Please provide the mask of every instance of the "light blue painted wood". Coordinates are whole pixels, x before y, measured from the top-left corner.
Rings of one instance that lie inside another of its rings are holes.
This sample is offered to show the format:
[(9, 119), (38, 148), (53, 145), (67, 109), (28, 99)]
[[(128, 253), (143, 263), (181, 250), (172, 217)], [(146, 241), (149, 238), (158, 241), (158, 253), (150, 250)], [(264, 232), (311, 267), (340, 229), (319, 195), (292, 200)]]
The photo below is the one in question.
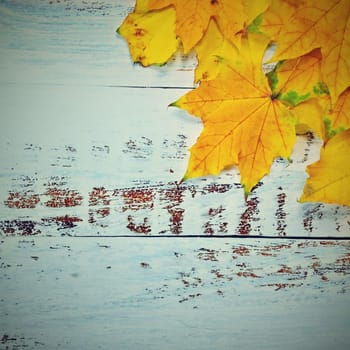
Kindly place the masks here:
[[(144, 233), (156, 235), (186, 234), (203, 235), (227, 235), (246, 234), (276, 236), (350, 236), (349, 208), (332, 205), (297, 203), (306, 178), (305, 166), (318, 158), (320, 144), (318, 140), (299, 136), (291, 165), (284, 161), (275, 161), (270, 175), (264, 179), (245, 204), (237, 170), (233, 169), (216, 178), (189, 181), (177, 189), (176, 185), (185, 171), (189, 153), (188, 148), (194, 143), (202, 128), (200, 121), (176, 109), (166, 107), (187, 90), (153, 88), (161, 86), (175, 87), (192, 86), (195, 59), (178, 57), (166, 66), (145, 68), (132, 64), (126, 42), (115, 34), (115, 30), (132, 7), (132, 1), (112, 2), (20, 2), (3, 1), (0, 8), (1, 33), (0, 100), (2, 111), (1, 143), (0, 230), (3, 234), (27, 232), (45, 235), (126, 235)], [(122, 88), (116, 86), (136, 86), (152, 88)], [(95, 189), (104, 192), (105, 200), (93, 196), (102, 196)]]
[(0, 330), (15, 340), (3, 341), (3, 346), (26, 344), (33, 349), (141, 349), (214, 349), (231, 349), (236, 347), (246, 349), (297, 349), (346, 349), (350, 343), (349, 328), (349, 245), (345, 242), (329, 241), (325, 242), (290, 240), (283, 241), (214, 239), (138, 238), (20, 238), (10, 237), (1, 241), (1, 267), (0, 271), (1, 291), (0, 305), (1, 309)]
[[(330, 349), (347, 349), (349, 345), (349, 241), (292, 239), (287, 237), (349, 237), (349, 208), (333, 205), (299, 204), (297, 200), (306, 177), (305, 166), (317, 158), (320, 145), (318, 140), (299, 137), (291, 164), (277, 160), (270, 173), (245, 204), (237, 170), (231, 170), (215, 178), (200, 179), (176, 186), (186, 168), (188, 149), (202, 130), (199, 120), (167, 106), (183, 94), (186, 90), (153, 88), (192, 86), (195, 58), (184, 59), (181, 55), (164, 67), (145, 69), (131, 63), (126, 43), (115, 35), (115, 30), (132, 7), (134, 1), (1, 1), (0, 6), (0, 102), (1, 110), (0, 148), (0, 348), (59, 349), (231, 349), (235, 347), (246, 349)], [(180, 237), (187, 235), (241, 235), (271, 235), (274, 239), (240, 238), (204, 239)], [(97, 237), (132, 235), (136, 238)], [(122, 88), (116, 86), (140, 86), (140, 88)], [(67, 236), (91, 236), (83, 238)]]

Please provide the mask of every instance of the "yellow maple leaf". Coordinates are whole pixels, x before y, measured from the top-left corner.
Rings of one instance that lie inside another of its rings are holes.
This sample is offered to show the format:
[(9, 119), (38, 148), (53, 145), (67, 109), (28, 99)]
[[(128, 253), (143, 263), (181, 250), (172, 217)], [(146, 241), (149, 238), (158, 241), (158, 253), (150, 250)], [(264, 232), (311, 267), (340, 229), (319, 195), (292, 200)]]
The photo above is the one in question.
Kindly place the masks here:
[[(204, 128), (196, 143), (191, 149), (190, 159), (184, 179), (218, 173), (225, 168), (237, 165), (241, 174), (241, 181), (247, 195), (263, 176), (269, 172), (272, 161), (277, 157), (289, 158), (295, 141), (295, 133), (313, 131), (325, 142), (321, 154), (321, 160), (308, 167), (309, 178), (300, 201), (319, 201), (349, 205), (349, 171), (347, 165), (349, 161), (350, 93), (350, 0), (235, 0), (137, 0), (134, 12), (128, 15), (118, 31), (128, 42), (133, 61), (146, 65), (166, 63), (181, 43), (185, 54), (194, 49), (199, 60), (195, 75), (195, 82), (200, 82), (199, 87), (188, 93), (173, 104), (202, 119)], [(277, 45), (277, 51), (270, 61), (278, 61), (275, 69), (266, 76), (261, 69), (263, 55), (271, 40)]]
[(261, 68), (261, 62), (268, 40), (260, 35), (250, 34), (249, 39), (242, 39), (241, 52), (222, 67), (216, 79), (202, 82), (198, 88), (188, 93), (173, 104), (186, 110), (190, 113), (201, 117), (204, 128), (196, 143), (191, 149), (191, 154), (187, 170), (184, 179), (212, 174), (216, 175), (223, 169), (237, 164), (241, 174), (241, 181), (247, 195), (260, 179), (269, 172), (272, 161), (279, 156), (289, 158), (295, 139), (294, 121), (285, 105), (274, 97)]
[(321, 80), (321, 76), (320, 69), (322, 57), (319, 49), (316, 49), (307, 54), (294, 59), (286, 60), (278, 64), (274, 70), (268, 74), (273, 92), (279, 96), (278, 98), (291, 108), (293, 114), (296, 118), (297, 122), (296, 129), (297, 134), (303, 134), (314, 131), (321, 139), (326, 139), (326, 132), (323, 118), (328, 109), (328, 91), (323, 91), (324, 85)]
[(320, 138), (324, 140), (326, 139), (326, 128), (322, 118), (323, 114), (323, 110), (321, 105), (318, 99), (314, 98), (306, 101), (299, 104), (293, 108), (292, 112), (295, 117), (297, 122), (296, 127), (296, 132), (299, 136), (305, 134), (309, 132), (313, 132)]
[(137, 13), (145, 13), (149, 11), (149, 0), (136, 0), (135, 6), (134, 8), (134, 12)]
[(321, 74), (320, 70), (322, 57), (319, 49), (315, 49), (309, 53), (294, 59), (286, 60), (284, 61), (276, 67), (275, 72), (276, 79), (272, 83), (272, 87), (274, 91), (278, 91), (280, 95), (280, 99), (285, 101), (293, 106), (308, 99), (319, 95), (318, 91), (316, 91), (321, 81)]
[[(225, 65), (238, 55), (238, 49), (241, 45), (241, 41), (247, 39), (249, 34), (251, 39), (251, 45), (253, 45), (256, 40), (262, 40), (264, 46), (269, 42), (269, 38), (259, 32), (257, 36), (254, 32), (250, 34), (249, 31), (243, 31), (237, 34), (237, 40), (238, 47), (234, 45), (222, 33), (214, 19), (210, 20), (208, 28), (205, 34), (199, 43), (194, 48), (197, 56), (198, 62), (195, 72), (195, 82), (215, 79), (219, 72), (222, 65)], [(254, 63), (258, 65), (262, 62), (265, 52), (258, 49), (258, 50), (253, 57), (247, 58), (250, 60), (255, 59)], [(243, 55), (247, 52), (242, 52), (241, 55)]]
[(176, 14), (174, 8), (169, 8), (159, 11), (144, 12), (148, 9), (148, 4), (143, 2), (138, 2), (133, 13), (130, 13), (125, 19), (117, 31), (128, 43), (133, 62), (140, 63), (144, 66), (148, 66), (152, 64), (156, 64), (160, 65), (166, 63), (176, 51), (178, 47), (178, 42), (175, 31)]
[(266, 33), (273, 39), (277, 39), (278, 36), (281, 30), (283, 30), (284, 25), (289, 22), (292, 16), (299, 7), (303, 6), (305, 2), (301, 0), (272, 0), (268, 8), (264, 13), (262, 17), (261, 22), (259, 27), (262, 32)]
[(214, 20), (211, 20), (204, 36), (200, 42), (196, 45), (195, 50), (198, 60), (198, 64), (195, 70), (195, 82), (215, 79), (219, 72), (221, 65), (232, 57), (237, 55), (237, 48), (229, 41), (225, 39)]
[[(270, 6), (271, 2), (271, 0), (261, 0), (257, 1), (247, 0), (242, 0), (243, 8), (244, 8), (245, 20), (245, 24), (249, 24), (259, 15), (265, 12), (268, 7)], [(223, 1), (224, 4), (226, 2), (229, 3), (232, 1)]]
[(312, 202), (335, 203), (343, 205), (350, 205), (350, 167), (348, 166), (350, 162), (350, 129), (347, 130), (340, 133), (330, 139), (321, 150), (320, 160), (308, 166), (307, 170), (309, 177), (306, 182), (303, 193), (300, 199), (300, 202)]
[(264, 30), (278, 43), (276, 52), (272, 60), (281, 60), (299, 57), (316, 48), (321, 48), (322, 56), (323, 57), (321, 69), (323, 78), (329, 89), (332, 99), (333, 106), (338, 97), (350, 84), (350, 43), (349, 39), (350, 33), (350, 1), (346, 0), (307, 0), (303, 5), (298, 7), (291, 16), (281, 14), (283, 22), (283, 24), (277, 34), (273, 27), (264, 26)]
[(152, 10), (165, 8), (172, 5), (176, 10), (176, 31), (183, 44), (184, 53), (186, 54), (195, 46), (200, 42), (208, 27), (210, 19), (215, 19), (223, 35), (234, 44), (238, 45), (237, 41), (240, 38), (235, 35), (244, 29), (255, 17), (261, 13), (268, 7), (270, 0), (264, 0), (249, 2), (249, 6), (246, 6), (247, 0), (224, 1), (220, 0), (209, 0), (205, 1), (201, 0), (149, 0), (148, 8)]
[(348, 88), (340, 95), (333, 110), (327, 115), (327, 121), (329, 121), (329, 125), (327, 125), (329, 129), (328, 132), (331, 136), (336, 133), (343, 130), (350, 128), (350, 88)]

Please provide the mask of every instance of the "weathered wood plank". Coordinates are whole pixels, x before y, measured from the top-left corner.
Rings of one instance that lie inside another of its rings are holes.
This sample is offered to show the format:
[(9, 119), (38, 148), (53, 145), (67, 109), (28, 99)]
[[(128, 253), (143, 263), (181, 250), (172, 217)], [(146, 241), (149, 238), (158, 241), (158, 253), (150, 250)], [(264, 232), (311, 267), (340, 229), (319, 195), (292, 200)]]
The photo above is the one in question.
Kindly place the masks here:
[(349, 324), (349, 297), (350, 247), (347, 242), (333, 241), (296, 241), (217, 239), (137, 238), (14, 238), (9, 237), (1, 241), (1, 265), (0, 274), (1, 292), (0, 305), (2, 316), (0, 320), (1, 337), (6, 334), (10, 340), (3, 340), (1, 345), (11, 347), (28, 345), (36, 349), (95, 349), (99, 348), (148, 349), (231, 349), (235, 347), (246, 349), (297, 349), (346, 349), (350, 343)]
[[(148, 91), (130, 95), (123, 89), (115, 95), (113, 90), (102, 91), (94, 89), (84, 95), (91, 101), (94, 96), (99, 96), (98, 107), (92, 103), (85, 107), (89, 112), (82, 111), (83, 100), (76, 101), (68, 108), (69, 101), (64, 102), (68, 111), (67, 119), (74, 115), (76, 126), (60, 117), (54, 101), (61, 104), (67, 89), (61, 88), (62, 97), (56, 92), (49, 105), (53, 108), (51, 113), (60, 124), (54, 127), (55, 131), (39, 129), (39, 125), (45, 125), (45, 111), (38, 112), (44, 119), (22, 128), (33, 142), (23, 140), (17, 128), (8, 128), (8, 134), (14, 134), (9, 142), (5, 137), (2, 141), (0, 196), (0, 230), (3, 234), (98, 235), (150, 234), (157, 235), (182, 234), (206, 235), (247, 234), (275, 236), (349, 236), (349, 208), (333, 205), (311, 204), (298, 204), (297, 199), (302, 189), (305, 173), (304, 151), (317, 153), (319, 143), (300, 139), (293, 164), (288, 165), (282, 161), (275, 162), (271, 175), (266, 177), (245, 204), (237, 171), (229, 171), (216, 178), (205, 178), (176, 186), (185, 169), (188, 156), (187, 148), (194, 137), (187, 131), (192, 122), (182, 119), (176, 112), (163, 112), (161, 106), (153, 107), (149, 120), (144, 121), (142, 109), (149, 108), (149, 103), (142, 104), (141, 100), (155, 95)], [(114, 102), (128, 115), (118, 120), (114, 114)], [(157, 95), (162, 101), (166, 101), (172, 93), (163, 91)], [(32, 121), (39, 110), (29, 109), (27, 114)], [(159, 124), (159, 120), (167, 117), (167, 131)], [(111, 109), (101, 116), (93, 108)], [(22, 112), (15, 108), (12, 120)], [(192, 124), (191, 133), (199, 126)], [(141, 104), (137, 107), (133, 106), (135, 100)], [(5, 99), (2, 103), (6, 110), (7, 104)], [(30, 91), (28, 99), (34, 94)], [(83, 121), (90, 118), (91, 122)]]
[[(271, 176), (266, 177), (245, 204), (237, 170), (228, 171), (217, 178), (206, 178), (189, 182), (177, 187), (186, 167), (189, 149), (201, 131), (201, 122), (176, 109), (167, 109), (167, 105), (183, 94), (183, 90), (155, 88), (161, 86), (192, 86), (194, 60), (179, 57), (166, 67), (144, 69), (131, 63), (126, 44), (113, 33), (132, 5), (133, 1), (111, 2), (39, 2), (3, 2), (0, 7), (3, 30), (0, 43), (1, 53), (0, 102), (2, 107), (0, 205), (0, 234), (85, 235), (125, 235), (136, 234), (169, 235), (173, 234), (220, 235), (246, 234), (277, 236), (350, 236), (350, 208), (331, 205), (297, 203), (306, 176), (304, 167), (318, 157), (320, 141), (299, 136), (291, 164), (281, 160), (275, 161)], [(121, 88), (116, 86), (146, 86), (152, 88)]]
[[(245, 204), (237, 170), (229, 171), (219, 177), (196, 180), (177, 186), (188, 160), (188, 149), (200, 133), (201, 125), (199, 121), (167, 106), (184, 93), (183, 87), (191, 87), (195, 60), (178, 56), (165, 67), (144, 69), (131, 63), (125, 41), (115, 36), (115, 30), (132, 6), (134, 1), (61, 1), (43, 0), (4, 1), (0, 5), (0, 94), (1, 116), (0, 141), (0, 348), (59, 349), (231, 349), (235, 346), (244, 349), (323, 349), (349, 347), (349, 242), (345, 240), (308, 240), (304, 237), (350, 237), (350, 208), (316, 204), (301, 204), (297, 202), (305, 177), (304, 167), (317, 158), (320, 142), (313, 138), (299, 137), (291, 165), (279, 159), (274, 163), (271, 176), (265, 178)], [(274, 236), (273, 240), (252, 238), (183, 238), (190, 235), (218, 236), (235, 235), (247, 237), (255, 235)], [(136, 238), (97, 237), (132, 235)]]
[(27, 86), (32, 84), (39, 85), (70, 85), (107, 86), (121, 85), (130, 86), (193, 86), (192, 72), (194, 67), (194, 61), (185, 59), (180, 55), (166, 66), (146, 69), (131, 63), (127, 45), (123, 39), (116, 35), (116, 30), (136, 2), (131, 0), (110, 1), (78, 0), (59, 1), (53, 0), (22, 0), (16, 1), (6, 0), (1, 2), (0, 11), (0, 22), (2, 33), (0, 40), (1, 53), (0, 72), (0, 81), (12, 84), (18, 83)]

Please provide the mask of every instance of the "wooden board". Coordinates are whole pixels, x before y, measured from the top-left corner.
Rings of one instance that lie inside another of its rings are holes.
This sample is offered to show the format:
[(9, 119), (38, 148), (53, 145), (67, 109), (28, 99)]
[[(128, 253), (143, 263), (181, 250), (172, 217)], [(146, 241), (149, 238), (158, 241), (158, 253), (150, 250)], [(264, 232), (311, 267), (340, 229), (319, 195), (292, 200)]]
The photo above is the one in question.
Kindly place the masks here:
[(0, 98), (1, 114), (0, 143), (0, 348), (63, 349), (183, 349), (281, 348), (324, 349), (349, 347), (349, 254), (350, 212), (348, 207), (315, 203), (299, 204), (298, 200), (306, 178), (305, 167), (318, 158), (321, 142), (310, 136), (299, 136), (290, 164), (281, 158), (275, 161), (270, 175), (264, 178), (245, 203), (237, 169), (230, 170), (217, 177), (207, 177), (178, 184), (186, 168), (189, 147), (194, 143), (202, 128), (200, 121), (168, 105), (193, 87), (194, 55), (186, 58), (178, 54), (167, 66), (145, 68), (131, 63), (126, 43), (114, 33), (133, 6), (133, 1), (91, 1), (7, 0), (0, 3)]
[(1, 241), (0, 298), (2, 346), (15, 349), (25, 345), (32, 349), (141, 349), (231, 349), (235, 347), (246, 349), (298, 349), (346, 349), (350, 343), (349, 322), (349, 247), (347, 242), (286, 240), (282, 242), (278, 241), (252, 239), (248, 241), (227, 239), (113, 238), (83, 238), (62, 237), (22, 238), (8, 237)]

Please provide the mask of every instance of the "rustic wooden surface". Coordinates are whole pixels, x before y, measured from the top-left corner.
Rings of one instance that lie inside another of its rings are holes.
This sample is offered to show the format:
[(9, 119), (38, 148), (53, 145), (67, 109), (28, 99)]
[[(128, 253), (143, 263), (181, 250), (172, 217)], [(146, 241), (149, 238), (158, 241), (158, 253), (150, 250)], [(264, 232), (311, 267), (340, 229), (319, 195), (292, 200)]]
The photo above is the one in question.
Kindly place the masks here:
[(0, 144), (0, 349), (231, 349), (237, 347), (245, 349), (348, 349), (350, 345), (349, 275), (350, 267), (350, 209), (342, 206), (298, 202), (305, 178), (305, 166), (318, 158), (320, 141), (310, 136), (299, 136), (290, 165), (282, 159), (275, 162), (270, 176), (263, 179), (245, 203), (237, 170), (231, 170), (216, 178), (197, 179), (178, 185), (186, 166), (189, 148), (201, 131), (200, 121), (168, 105), (194, 86), (192, 82), (195, 57), (184, 58), (180, 54), (166, 66), (146, 69), (131, 63), (126, 43), (114, 33), (133, 5), (133, 1), (8, 0), (0, 2), (0, 95), (1, 117)]

